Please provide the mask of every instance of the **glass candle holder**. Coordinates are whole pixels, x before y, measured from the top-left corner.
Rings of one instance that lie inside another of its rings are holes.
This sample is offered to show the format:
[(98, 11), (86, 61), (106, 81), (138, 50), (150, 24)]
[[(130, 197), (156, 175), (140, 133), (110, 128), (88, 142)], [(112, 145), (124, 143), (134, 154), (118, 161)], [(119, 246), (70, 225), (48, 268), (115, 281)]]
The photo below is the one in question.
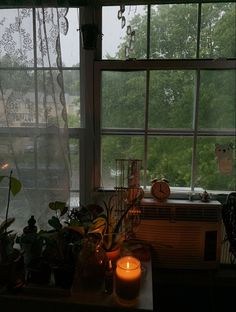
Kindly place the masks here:
[(141, 268), (140, 261), (134, 257), (130, 256), (126, 256), (119, 259), (116, 264), (115, 279), (115, 290), (118, 302), (124, 305), (133, 305), (137, 300), (139, 294), (141, 278)]

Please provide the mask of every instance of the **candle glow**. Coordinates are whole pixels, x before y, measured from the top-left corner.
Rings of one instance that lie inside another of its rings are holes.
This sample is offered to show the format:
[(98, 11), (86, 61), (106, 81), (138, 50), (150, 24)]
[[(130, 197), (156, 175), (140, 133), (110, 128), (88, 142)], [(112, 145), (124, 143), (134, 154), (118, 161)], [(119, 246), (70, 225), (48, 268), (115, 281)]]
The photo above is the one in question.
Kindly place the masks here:
[(121, 258), (117, 261), (116, 272), (116, 293), (118, 297), (124, 300), (133, 300), (137, 298), (139, 293), (141, 276), (141, 272), (140, 261), (137, 259), (133, 257), (129, 256), (124, 256), (126, 257)]

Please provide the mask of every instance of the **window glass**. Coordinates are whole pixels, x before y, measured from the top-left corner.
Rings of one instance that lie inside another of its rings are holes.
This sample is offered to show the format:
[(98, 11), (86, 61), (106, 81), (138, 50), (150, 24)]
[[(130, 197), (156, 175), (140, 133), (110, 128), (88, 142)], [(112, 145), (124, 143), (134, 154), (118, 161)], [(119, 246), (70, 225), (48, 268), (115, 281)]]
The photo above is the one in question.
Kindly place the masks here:
[(148, 158), (147, 185), (150, 185), (152, 179), (165, 177), (169, 182), (171, 186), (182, 187), (190, 187), (191, 173), (192, 147), (192, 138), (185, 138), (180, 136), (178, 137), (150, 137), (148, 140)]
[(219, 137), (221, 136), (209, 138), (199, 137), (197, 143), (197, 174), (195, 184), (195, 186), (199, 186), (205, 189), (212, 190), (235, 191), (236, 187), (235, 164), (236, 159), (235, 150), (235, 137)]
[(123, 6), (111, 6), (103, 7), (102, 14), (103, 15), (102, 22), (102, 31), (103, 35), (102, 42), (102, 59), (115, 59), (138, 58), (146, 58), (147, 52), (147, 6), (135, 5), (136, 6), (129, 5)]
[[(70, 8), (68, 12), (66, 8), (48, 8), (46, 12), (39, 8), (36, 11), (37, 16), (36, 25), (37, 51), (37, 65), (40, 67), (52, 67), (56, 66), (58, 61), (57, 54), (55, 49), (56, 45), (61, 45), (61, 52), (62, 66), (69, 67), (77, 64), (78, 65), (80, 61), (79, 54), (79, 24), (78, 13), (76, 8)], [(58, 31), (57, 19), (57, 15), (59, 18), (60, 27)], [(51, 57), (49, 61), (48, 56), (47, 56), (49, 52)], [(57, 42), (58, 33), (60, 35), (58, 39), (61, 41)], [(69, 25), (68, 30), (67, 29), (67, 24)], [(53, 54), (55, 58), (52, 58)]]
[(21, 66), (33, 66), (34, 62), (34, 55), (33, 48), (34, 50), (33, 39), (33, 30), (32, 9), (23, 9), (0, 9), (0, 33), (1, 43), (0, 48), (1, 62), (2, 66), (8, 66), (12, 67)]
[(63, 79), (65, 95), (65, 100), (67, 107), (67, 119), (69, 128), (76, 128), (80, 127), (81, 123), (81, 119), (80, 98), (80, 70), (76, 68), (77, 69), (72, 69), (64, 70), (63, 73)]
[(102, 71), (102, 128), (144, 128), (145, 96), (145, 72), (128, 72)]
[(202, 6), (201, 29), (200, 52), (200, 57), (205, 58), (234, 57), (236, 56), (236, 3), (203, 3)]
[[(116, 171), (116, 159), (143, 159), (144, 153), (144, 141), (143, 137), (137, 136), (128, 136), (130, 135), (123, 136), (119, 136), (111, 135), (107, 136), (105, 134), (102, 138), (101, 148), (102, 170), (102, 179), (101, 179), (103, 187), (109, 187), (114, 188), (116, 185), (116, 175), (118, 174)], [(143, 184), (143, 179), (141, 176), (141, 184)]]
[(69, 8), (69, 9), (66, 15), (66, 18), (69, 24), (68, 31), (66, 34), (61, 33), (60, 39), (62, 54), (62, 62), (64, 67), (72, 67), (76, 65), (77, 67), (80, 63), (80, 55), (79, 51), (80, 47), (79, 38), (79, 9), (77, 8)]
[[(116, 62), (117, 59), (124, 59), (124, 48), (128, 41), (128, 36), (120, 36), (119, 41), (114, 53), (108, 53), (104, 57), (106, 39), (113, 36), (113, 27), (106, 20), (109, 10), (120, 10), (120, 7), (107, 7), (103, 8), (103, 44), (103, 58), (110, 59), (109, 66), (103, 61), (104, 67), (101, 71), (101, 94), (102, 172), (104, 179), (102, 183), (109, 185), (110, 164), (115, 162), (117, 146), (125, 152), (124, 158), (131, 157), (129, 152), (132, 146), (127, 149), (122, 144), (116, 146), (115, 142), (125, 141), (133, 135), (139, 134), (140, 143), (133, 158), (142, 159), (144, 163), (143, 180), (144, 185), (150, 186), (152, 178), (165, 176), (169, 180), (172, 187), (187, 189), (196, 188), (205, 188), (213, 190), (230, 190), (235, 189), (235, 135), (236, 71), (228, 65), (236, 55), (236, 26), (235, 21), (236, 4), (232, 2), (204, 3), (185, 3), (150, 5), (145, 6), (142, 13), (138, 10), (136, 15), (130, 15), (129, 23), (135, 31), (136, 41), (131, 55), (138, 62)], [(215, 149), (217, 144), (224, 144), (233, 148), (232, 165), (232, 171), (219, 169)], [(215, 63), (211, 62), (211, 58), (218, 59)], [(209, 158), (209, 168), (207, 164)]]
[(159, 71), (152, 71), (150, 72), (149, 111), (149, 128), (192, 128), (194, 92), (194, 71), (174, 70), (167, 70), (165, 71), (161, 70)]
[(80, 151), (80, 143), (78, 138), (69, 139), (70, 160), (71, 168), (71, 175), (72, 173), (71, 180), (71, 192), (73, 192), (73, 198), (76, 198), (76, 193), (78, 197), (79, 196), (78, 191), (80, 188), (79, 183), (80, 169), (80, 165), (79, 167), (80, 161), (80, 157), (79, 159)]
[(199, 115), (199, 128), (213, 128), (218, 129), (231, 128), (235, 128), (236, 124), (235, 117), (235, 112), (236, 94), (235, 90), (236, 82), (236, 70), (206, 70), (201, 72), (200, 94)]
[(197, 16), (198, 8), (197, 4), (170, 4), (168, 5), (152, 5), (151, 7), (150, 50), (150, 58), (175, 58), (179, 59), (194, 58), (196, 57), (197, 37)]
[[(1, 126), (16, 127), (32, 126), (35, 122), (35, 103), (34, 80), (34, 75), (33, 71), (27, 70), (1, 70), (0, 73), (2, 96), (7, 99), (4, 108), (3, 101), (0, 107), (0, 122)], [(21, 82), (24, 81), (24, 83)]]
[[(30, 197), (38, 198), (38, 203), (45, 206), (54, 196), (58, 199), (62, 198), (61, 194), (69, 188), (67, 167), (71, 166), (71, 193), (73, 193), (73, 202), (78, 204), (79, 194), (79, 156), (80, 148), (79, 144), (80, 128), (80, 60), (79, 53), (80, 49), (79, 42), (79, 8), (48, 8), (44, 10), (37, 8), (21, 8), (17, 9), (0, 9), (0, 83), (1, 87), (0, 106), (0, 161), (7, 161), (9, 165), (6, 175), (12, 167), (14, 177), (19, 178), (25, 191), (11, 199), (12, 210), (18, 218), (18, 207), (24, 207), (24, 217), (28, 214), (42, 215), (42, 211), (38, 212), (36, 206), (30, 207)], [(62, 64), (57, 64), (57, 55), (61, 56)], [(59, 16), (60, 32), (57, 28), (57, 16)], [(2, 181), (0, 188), (5, 187), (5, 181)], [(60, 140), (58, 135), (59, 131), (64, 140)], [(57, 34), (60, 34), (59, 41), (57, 41)], [(67, 143), (69, 147), (69, 154), (67, 150)], [(70, 157), (70, 163), (66, 162)], [(45, 226), (46, 216), (43, 222)], [(67, 21), (69, 25), (67, 32)], [(1, 167), (1, 174), (4, 174)], [(77, 128), (75, 132), (73, 128)]]

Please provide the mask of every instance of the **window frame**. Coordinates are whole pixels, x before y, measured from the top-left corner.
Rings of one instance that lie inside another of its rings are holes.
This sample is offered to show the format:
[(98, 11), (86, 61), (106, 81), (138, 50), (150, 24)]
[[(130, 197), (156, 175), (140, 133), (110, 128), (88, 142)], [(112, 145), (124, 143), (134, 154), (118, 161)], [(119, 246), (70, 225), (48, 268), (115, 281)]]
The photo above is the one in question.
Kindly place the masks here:
[[(34, 53), (33, 58), (33, 66), (21, 67), (8, 67), (0, 66), (2, 70), (10, 71), (14, 70), (21, 71), (30, 71), (34, 72), (35, 77), (37, 77), (37, 73), (49, 70), (58, 70), (58, 67), (54, 66), (48, 67), (46, 66), (42, 67), (37, 65), (37, 56), (35, 52), (37, 50), (36, 29), (36, 17), (35, 10), (41, 5), (27, 4), (23, 5), (25, 1), (16, 4), (9, 1), (5, 7), (3, 2), (0, 6), (0, 9), (24, 9), (22, 8), (32, 9), (32, 18), (33, 40), (33, 49)], [(30, 127), (30, 133), (29, 131), (29, 127), (25, 126), (21, 126), (17, 127), (10, 127), (11, 134), (13, 137), (26, 138), (32, 138), (34, 142), (33, 143), (34, 149), (37, 155), (37, 138), (40, 134), (49, 133), (44, 128), (36, 127)], [(81, 126), (74, 128), (68, 128), (68, 133), (69, 139), (77, 139), (79, 142), (79, 146), (84, 134), (84, 130), (82, 126), (83, 115), (81, 117)], [(34, 92), (35, 100), (35, 112), (33, 113), (35, 120), (36, 125), (40, 124), (39, 123), (38, 118), (39, 118), (38, 113), (39, 113), (38, 106), (38, 95), (39, 93), (37, 83), (37, 78), (35, 78), (35, 88)], [(63, 72), (66, 71), (81, 71), (81, 61), (79, 66), (63, 66), (60, 68)], [(0, 127), (0, 138), (9, 137), (9, 127)], [(70, 186), (70, 192), (73, 193), (80, 193), (80, 189), (74, 189)], [(35, 156), (35, 164), (30, 170), (34, 171), (37, 166), (37, 160)], [(37, 189), (38, 189), (37, 182), (31, 187)], [(84, 110), (81, 105), (81, 114), (84, 115)], [(80, 9), (79, 5), (68, 8), (75, 8)], [(53, 4), (49, 7), (55, 8), (58, 7)], [(81, 155), (79, 155), (79, 159), (81, 159)], [(81, 185), (81, 182), (78, 183)], [(24, 188), (27, 189), (27, 187)]]
[[(196, 53), (196, 59), (157, 59), (117, 60), (101, 60), (101, 57), (94, 61), (94, 117), (95, 151), (94, 168), (100, 168), (95, 170), (94, 171), (94, 185), (95, 189), (101, 188), (101, 139), (102, 135), (116, 135), (120, 134), (126, 135), (130, 134), (135, 135), (143, 135), (145, 138), (145, 143), (144, 150), (147, 151), (147, 136), (152, 135), (159, 136), (174, 135), (193, 136), (192, 171), (190, 190), (184, 191), (185, 196), (191, 191), (193, 191), (193, 186), (195, 177), (196, 165), (196, 147), (197, 137), (201, 136), (205, 137), (220, 136), (230, 136), (235, 138), (236, 134), (236, 128), (232, 129), (224, 129), (220, 130), (212, 129), (197, 129), (198, 107), (200, 79), (200, 70), (236, 70), (236, 58), (203, 59), (199, 59), (200, 25), (201, 3), (206, 2), (214, 3), (220, 1), (186, 1), (190, 3), (199, 3), (198, 18), (198, 31), (197, 35), (198, 41)], [(195, 70), (195, 83), (195, 108), (193, 124), (193, 129), (189, 130), (159, 129), (152, 130), (142, 129), (102, 129), (100, 117), (101, 115), (101, 74), (103, 70), (106, 71), (129, 71), (144, 70), (148, 73), (152, 70)], [(148, 4), (150, 10), (151, 1), (132, 1), (132, 4)], [(180, 193), (183, 195), (183, 191), (179, 189), (174, 191), (174, 197), (178, 197)], [(176, 1), (161, 1), (157, 4), (166, 3), (176, 3)], [(144, 171), (146, 168), (147, 160), (145, 155), (144, 164)], [(147, 28), (147, 35), (149, 39), (149, 31)], [(230, 1), (221, 1), (224, 2), (232, 2)], [(216, 190), (214, 193), (218, 193)]]

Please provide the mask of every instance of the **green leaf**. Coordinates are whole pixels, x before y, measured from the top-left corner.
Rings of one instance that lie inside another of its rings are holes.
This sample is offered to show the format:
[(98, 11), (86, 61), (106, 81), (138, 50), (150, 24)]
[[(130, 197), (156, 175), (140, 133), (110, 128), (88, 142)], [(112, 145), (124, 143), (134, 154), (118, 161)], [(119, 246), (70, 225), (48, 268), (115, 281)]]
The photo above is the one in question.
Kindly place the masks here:
[(0, 176), (0, 182), (5, 178), (6, 178), (10, 179), (11, 183), (11, 192), (13, 195), (14, 196), (18, 193), (19, 193), (22, 187), (22, 185), (20, 181), (16, 178), (15, 177), (11, 177), (4, 175), (6, 176)]
[(19, 193), (22, 187), (22, 186), (21, 182), (17, 179), (13, 177), (11, 177), (11, 191), (14, 196), (18, 193)]
[(8, 219), (3, 221), (0, 225), (0, 233), (4, 232), (6, 228), (7, 229), (15, 220), (15, 218), (8, 218)]
[(51, 202), (49, 203), (49, 207), (51, 210), (58, 211), (58, 210), (60, 211), (60, 215), (63, 216), (68, 210), (68, 208), (65, 202), (57, 201), (53, 202)]
[(6, 177), (8, 176), (0, 176), (0, 182)]
[(58, 218), (54, 216), (52, 218), (48, 220), (49, 225), (53, 227), (54, 229), (59, 230), (63, 227), (62, 226)]

